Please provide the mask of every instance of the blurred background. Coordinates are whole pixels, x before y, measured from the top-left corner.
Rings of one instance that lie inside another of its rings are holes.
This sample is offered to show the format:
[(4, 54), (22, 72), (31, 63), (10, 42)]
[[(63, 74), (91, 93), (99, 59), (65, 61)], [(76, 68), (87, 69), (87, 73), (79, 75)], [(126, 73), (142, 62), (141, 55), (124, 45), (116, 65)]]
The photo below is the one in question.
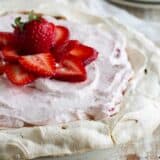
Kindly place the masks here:
[[(133, 28), (138, 31), (142, 33), (148, 38), (154, 42), (154, 43), (160, 47), (160, 35), (159, 37), (160, 31), (160, 0), (70, 0), (68, 1), (72, 1), (72, 6), (76, 8), (78, 5), (77, 9), (87, 13), (90, 14), (103, 17), (104, 18), (108, 16), (112, 16), (116, 17), (119, 21), (128, 26)], [(67, 0), (56, 0), (59, 2), (65, 1)]]
[[(119, 17), (117, 14), (117, 17), (123, 22), (131, 26), (140, 32), (142, 32), (143, 33), (157, 45), (160, 47), (160, 35), (159, 37), (160, 31), (160, 0), (106, 0), (106, 2), (108, 5), (110, 1), (111, 5), (110, 7), (114, 10), (113, 7), (117, 7), (115, 9), (117, 12), (118, 15), (118, 11), (120, 15)], [(120, 18), (123, 17), (122, 19)]]
[[(157, 45), (160, 46), (160, 40), (159, 36), (160, 32), (160, 0), (109, 0), (111, 1), (106, 1), (107, 4), (109, 2), (116, 7), (117, 13), (119, 9), (119, 11), (121, 15), (123, 11), (125, 12), (124, 15), (127, 16), (123, 18), (125, 19), (130, 17), (132, 19), (123, 20), (125, 21), (125, 22), (133, 27), (137, 30), (143, 33)], [(135, 16), (133, 17), (129, 16), (129, 14)]]
[[(78, 6), (77, 10), (83, 10), (81, 11), (86, 12), (89, 14), (93, 14), (97, 16), (105, 17), (109, 16), (113, 16), (115, 17), (124, 24), (135, 29), (136, 30), (142, 33), (160, 47), (160, 35), (159, 37), (160, 31), (160, 0), (70, 0), (68, 1), (72, 1), (72, 6), (74, 7)], [(65, 0), (56, 0), (59, 1), (67, 1)]]
[(110, 2), (111, 2), (117, 6), (118, 6), (123, 9), (124, 9), (138, 17), (149, 21), (159, 21), (160, 19), (160, 0), (110, 0)]
[[(0, 13), (3, 13), (6, 7), (10, 10), (12, 11), (16, 11), (17, 9), (21, 9), (28, 10), (35, 9), (40, 12), (45, 9), (47, 12), (49, 7), (50, 9), (52, 5), (55, 5), (64, 6), (70, 10), (78, 11), (92, 15), (97, 16), (104, 18), (109, 17), (107, 16), (112, 16), (116, 17), (119, 21), (125, 25), (134, 29), (142, 33), (160, 47), (160, 35), (159, 37), (160, 31), (160, 0), (8, 0), (0, 0), (1, 3), (0, 8)], [(52, 10), (52, 12), (56, 12), (59, 8), (57, 6), (56, 10)], [(63, 9), (61, 9), (60, 12), (63, 12)], [(15, 3), (20, 5), (15, 5)]]

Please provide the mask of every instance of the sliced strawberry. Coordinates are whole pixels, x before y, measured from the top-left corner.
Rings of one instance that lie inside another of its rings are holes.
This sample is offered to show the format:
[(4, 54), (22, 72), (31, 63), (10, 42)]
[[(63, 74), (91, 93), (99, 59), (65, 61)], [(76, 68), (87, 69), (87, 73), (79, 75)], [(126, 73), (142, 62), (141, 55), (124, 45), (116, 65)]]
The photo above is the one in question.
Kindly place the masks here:
[(69, 40), (67, 41), (63, 44), (55, 47), (52, 51), (52, 53), (53, 53), (55, 58), (58, 63), (63, 57), (64, 56), (70, 51), (75, 48), (76, 44), (77, 46), (79, 42), (76, 40)]
[(94, 49), (88, 46), (81, 44), (79, 41), (75, 40), (70, 40), (66, 42), (62, 45), (58, 47), (55, 47), (54, 51), (53, 49), (53, 53), (57, 61), (60, 61), (63, 56), (67, 55), (71, 55), (78, 58), (79, 59), (85, 64), (83, 65), (86, 65), (90, 63), (96, 59), (98, 55), (98, 52)]
[(66, 27), (62, 26), (56, 26), (55, 31), (55, 36), (56, 34), (55, 41), (55, 45), (58, 46), (62, 44), (67, 40), (69, 39), (69, 31)]
[(82, 62), (76, 58), (72, 56), (68, 55), (69, 56), (63, 57), (63, 58), (60, 63), (61, 64), (57, 64), (56, 73), (54, 77), (56, 79), (64, 81), (74, 82), (78, 82), (86, 80), (86, 71)]
[(0, 60), (0, 75), (4, 73), (5, 69), (5, 62), (2, 60)]
[(8, 64), (5, 68), (5, 72), (8, 78), (13, 84), (20, 85), (24, 85), (30, 83), (35, 80), (36, 77), (32, 74), (23, 69), (20, 65), (16, 64)]
[(0, 32), (0, 48), (2, 48), (4, 46), (8, 45), (12, 45), (14, 42), (14, 34), (9, 32)]
[(2, 54), (5, 60), (11, 62), (16, 62), (17, 61), (19, 57), (17, 51), (13, 48), (9, 46), (7, 46), (2, 49)]
[(83, 65), (86, 65), (90, 63), (96, 59), (98, 55), (98, 52), (94, 49), (90, 47), (79, 43), (79, 44), (75, 46), (72, 50), (70, 50), (69, 54), (73, 56), (79, 58), (77, 59), (83, 60), (81, 61), (85, 64)]
[(32, 72), (40, 76), (53, 76), (55, 72), (55, 62), (54, 58), (51, 53), (39, 53), (41, 54), (29, 55), (25, 56), (21, 56), (19, 59), (19, 63), (27, 70)]
[(0, 61), (4, 59), (4, 57), (2, 53), (2, 50), (0, 50)]

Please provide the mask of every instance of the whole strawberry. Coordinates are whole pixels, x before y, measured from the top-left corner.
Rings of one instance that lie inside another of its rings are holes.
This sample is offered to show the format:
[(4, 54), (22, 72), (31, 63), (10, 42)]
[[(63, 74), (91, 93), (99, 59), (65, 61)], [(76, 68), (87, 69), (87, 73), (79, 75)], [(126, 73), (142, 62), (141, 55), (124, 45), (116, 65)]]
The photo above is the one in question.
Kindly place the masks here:
[[(32, 12), (29, 16), (29, 21), (24, 23), (23, 23), (19, 17), (15, 20), (16, 24), (15, 29), (15, 34), (18, 40), (22, 46), (24, 52), (29, 54), (34, 53), (48, 52), (55, 42), (55, 28), (54, 24), (49, 22), (40, 16), (38, 16), (33, 13)], [(18, 28), (20, 29), (17, 29)]]

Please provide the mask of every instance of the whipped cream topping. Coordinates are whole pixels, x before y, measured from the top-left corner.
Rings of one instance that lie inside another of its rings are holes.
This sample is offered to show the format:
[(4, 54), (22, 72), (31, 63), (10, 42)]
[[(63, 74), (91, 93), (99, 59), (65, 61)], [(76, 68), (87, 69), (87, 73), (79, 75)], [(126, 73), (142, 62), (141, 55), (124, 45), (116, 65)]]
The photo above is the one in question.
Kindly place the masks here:
[[(5, 76), (0, 78), (0, 127), (21, 127), (25, 124), (41, 125), (59, 123), (85, 119), (92, 119), (96, 120), (111, 117), (120, 110), (120, 104), (123, 97), (123, 93), (126, 89), (130, 78), (132, 77), (133, 71), (127, 57), (125, 49), (126, 45), (125, 39), (118, 33), (110, 31), (111, 32), (104, 32), (97, 28), (89, 25), (84, 25), (62, 20), (57, 20), (51, 17), (47, 16), (45, 18), (54, 23), (68, 27), (71, 33), (71, 39), (77, 39), (81, 42), (96, 49), (99, 53), (98, 59), (87, 67), (87, 73), (88, 77), (86, 81), (79, 83), (70, 83), (44, 78), (46, 79), (40, 78), (30, 85), (21, 87), (18, 87), (10, 83)], [(8, 15), (0, 17), (0, 31), (11, 31), (13, 30), (11, 26), (14, 22), (14, 20), (17, 16), (21, 16), (26, 20), (26, 15), (16, 14)]]

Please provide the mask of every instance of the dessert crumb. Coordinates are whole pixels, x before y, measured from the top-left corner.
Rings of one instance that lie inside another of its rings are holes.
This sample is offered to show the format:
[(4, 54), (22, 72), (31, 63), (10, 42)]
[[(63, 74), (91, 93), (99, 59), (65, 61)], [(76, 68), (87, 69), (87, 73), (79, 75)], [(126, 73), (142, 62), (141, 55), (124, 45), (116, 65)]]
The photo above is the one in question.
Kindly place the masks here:
[(19, 136), (23, 139), (24, 138), (23, 135), (21, 135)]
[(135, 154), (131, 154), (127, 156), (127, 160), (140, 160), (140, 158)]
[(54, 16), (55, 19), (60, 20), (66, 20), (67, 18), (63, 16)]
[(62, 128), (60, 129), (66, 130), (67, 128), (68, 127), (64, 125), (60, 127)]
[(145, 67), (144, 72), (146, 75), (148, 72), (148, 71)]

